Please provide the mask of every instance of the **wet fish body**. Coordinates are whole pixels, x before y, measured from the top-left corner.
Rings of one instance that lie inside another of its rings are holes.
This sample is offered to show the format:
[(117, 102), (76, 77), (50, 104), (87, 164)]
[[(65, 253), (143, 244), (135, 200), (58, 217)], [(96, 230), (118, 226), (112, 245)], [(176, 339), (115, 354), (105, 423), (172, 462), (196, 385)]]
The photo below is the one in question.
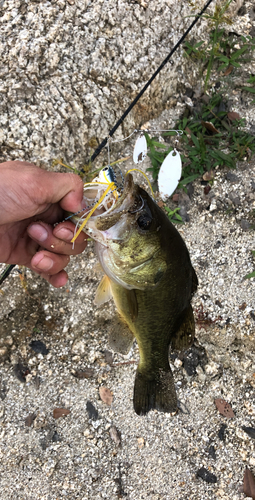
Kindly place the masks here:
[(167, 412), (174, 412), (177, 408), (177, 400), (173, 378), (168, 359), (169, 347), (182, 350), (192, 345), (195, 330), (191, 299), (197, 287), (197, 278), (191, 263), (187, 248), (181, 236), (166, 215), (144, 189), (135, 184), (130, 173), (125, 180), (124, 192), (113, 208), (105, 214), (90, 219), (84, 228), (96, 241), (96, 249), (101, 265), (107, 275), (99, 286), (97, 294), (97, 302), (102, 303), (109, 299), (112, 295), (119, 314), (136, 339), (139, 347), (140, 358), (135, 379), (133, 403), (137, 415), (144, 415), (151, 409)]

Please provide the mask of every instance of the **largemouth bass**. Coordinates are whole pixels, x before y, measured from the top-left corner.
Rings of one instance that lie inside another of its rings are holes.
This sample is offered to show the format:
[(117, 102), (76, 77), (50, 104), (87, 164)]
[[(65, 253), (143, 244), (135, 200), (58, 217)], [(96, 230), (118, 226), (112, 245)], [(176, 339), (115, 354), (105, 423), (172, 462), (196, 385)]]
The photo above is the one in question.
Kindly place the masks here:
[(187, 248), (181, 236), (166, 215), (144, 189), (133, 183), (132, 174), (127, 174), (123, 193), (113, 207), (107, 213), (92, 217), (87, 222), (84, 229), (96, 242), (96, 251), (101, 265), (106, 275), (99, 286), (95, 299), (100, 304), (108, 300), (112, 295), (118, 312), (136, 339), (139, 347), (140, 359), (135, 379), (133, 402), (137, 415), (144, 415), (151, 409), (167, 412), (174, 412), (177, 408), (177, 400), (172, 373), (169, 364), (168, 354), (170, 344), (173, 349), (183, 349), (192, 345), (195, 330), (193, 312), (190, 302), (198, 283), (196, 275), (191, 263)]

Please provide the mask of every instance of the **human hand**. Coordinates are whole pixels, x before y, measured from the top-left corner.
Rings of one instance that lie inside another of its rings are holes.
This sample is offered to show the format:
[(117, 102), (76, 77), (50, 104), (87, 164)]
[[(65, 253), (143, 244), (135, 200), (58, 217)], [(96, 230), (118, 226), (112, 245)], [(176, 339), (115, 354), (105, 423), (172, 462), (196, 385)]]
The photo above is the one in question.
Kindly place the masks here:
[(18, 161), (8, 161), (0, 165), (0, 263), (24, 265), (42, 276), (55, 287), (60, 287), (65, 285), (68, 279), (68, 274), (64, 270), (70, 259), (70, 255), (77, 255), (85, 249), (87, 242), (87, 235), (81, 233), (75, 242), (74, 249), (71, 240), (74, 234), (75, 225), (70, 221), (65, 221), (53, 227), (54, 224), (63, 220), (65, 211), (76, 212), (82, 209), (83, 185), (81, 178), (71, 173), (59, 173), (46, 171), (26, 162)]

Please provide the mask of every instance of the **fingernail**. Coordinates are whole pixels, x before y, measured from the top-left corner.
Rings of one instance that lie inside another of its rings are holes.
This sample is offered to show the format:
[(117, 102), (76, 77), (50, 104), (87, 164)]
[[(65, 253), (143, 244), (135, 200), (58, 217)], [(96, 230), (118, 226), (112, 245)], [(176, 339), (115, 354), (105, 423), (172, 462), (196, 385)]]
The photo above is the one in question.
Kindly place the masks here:
[(48, 271), (52, 268), (53, 264), (53, 260), (47, 256), (35, 255), (34, 259), (33, 257), (33, 263), (32, 261), (33, 266), (42, 271)]
[(54, 235), (58, 238), (69, 242), (70, 241), (71, 241), (74, 235), (72, 231), (66, 228), (59, 228), (59, 229), (54, 231)]
[(48, 233), (47, 231), (42, 225), (38, 224), (34, 224), (30, 226), (29, 226), (27, 230), (29, 235), (34, 239), (35, 239), (40, 242), (44, 242), (48, 237)]

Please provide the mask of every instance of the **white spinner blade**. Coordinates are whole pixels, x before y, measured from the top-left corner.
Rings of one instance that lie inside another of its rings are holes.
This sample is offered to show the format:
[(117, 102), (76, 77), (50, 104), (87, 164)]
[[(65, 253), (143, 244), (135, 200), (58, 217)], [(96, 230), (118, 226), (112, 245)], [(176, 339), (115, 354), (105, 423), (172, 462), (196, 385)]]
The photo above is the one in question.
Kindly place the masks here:
[(170, 197), (178, 185), (179, 181), (181, 177), (182, 170), (181, 159), (180, 154), (176, 151), (172, 150), (167, 156), (163, 162), (160, 168), (158, 176), (158, 186), (160, 195), (163, 201)]
[(146, 139), (144, 135), (141, 135), (136, 141), (134, 148), (133, 155), (133, 159), (134, 163), (138, 164), (140, 163), (146, 158), (147, 154), (147, 143)]

